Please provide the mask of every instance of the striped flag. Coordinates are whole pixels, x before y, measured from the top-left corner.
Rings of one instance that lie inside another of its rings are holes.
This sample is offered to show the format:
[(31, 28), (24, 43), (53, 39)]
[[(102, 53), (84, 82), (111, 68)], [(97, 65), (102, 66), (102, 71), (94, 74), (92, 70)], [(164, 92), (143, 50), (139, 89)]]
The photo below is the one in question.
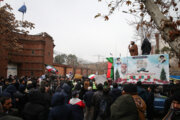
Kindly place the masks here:
[(58, 70), (52, 66), (50, 65), (45, 64), (45, 66), (49, 73), (50, 72), (58, 73)]

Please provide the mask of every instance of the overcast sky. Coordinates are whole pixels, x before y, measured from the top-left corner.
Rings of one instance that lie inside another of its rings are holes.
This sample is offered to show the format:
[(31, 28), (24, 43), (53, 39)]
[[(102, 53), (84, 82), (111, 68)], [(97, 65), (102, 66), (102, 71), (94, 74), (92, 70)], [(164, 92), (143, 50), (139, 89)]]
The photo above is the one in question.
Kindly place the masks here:
[[(10, 4), (14, 8), (13, 12), (16, 16), (17, 19), (22, 20), (22, 14), (17, 10), (25, 3), (27, 7), (27, 12), (24, 19), (29, 21), (35, 23), (35, 29), (30, 31), (31, 34), (37, 34), (42, 32), (46, 32), (52, 36), (54, 40), (55, 46), (54, 50), (61, 52), (59, 53), (74, 54), (79, 57), (89, 61), (96, 62), (98, 61), (98, 57), (95, 55), (100, 55), (106, 57), (110, 56), (110, 53), (113, 53), (114, 56), (119, 56), (120, 54), (123, 56), (127, 56), (128, 50), (128, 45), (133, 38), (134, 30), (133, 26), (128, 25), (127, 19), (128, 20), (134, 19), (133, 16), (128, 15), (117, 11), (111, 16), (109, 21), (105, 21), (101, 18), (94, 19), (94, 16), (98, 13), (107, 13), (107, 5), (104, 3), (99, 3), (98, 0), (5, 0), (0, 4), (2, 5), (6, 3)], [(100, 59), (101, 61), (104, 59)]]

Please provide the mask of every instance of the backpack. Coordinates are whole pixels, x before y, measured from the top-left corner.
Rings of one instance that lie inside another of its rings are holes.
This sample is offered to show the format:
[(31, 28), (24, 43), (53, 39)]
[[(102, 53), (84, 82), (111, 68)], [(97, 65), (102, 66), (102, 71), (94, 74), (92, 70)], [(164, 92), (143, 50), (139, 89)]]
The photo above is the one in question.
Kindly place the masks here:
[(107, 115), (107, 110), (108, 104), (106, 100), (105, 99), (101, 99), (99, 106), (99, 116), (103, 118)]

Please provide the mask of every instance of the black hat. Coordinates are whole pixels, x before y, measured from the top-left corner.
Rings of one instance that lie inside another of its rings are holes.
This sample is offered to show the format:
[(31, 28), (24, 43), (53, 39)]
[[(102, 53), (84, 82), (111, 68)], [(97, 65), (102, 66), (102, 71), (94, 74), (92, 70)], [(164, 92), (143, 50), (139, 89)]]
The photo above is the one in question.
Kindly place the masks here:
[(126, 93), (137, 93), (137, 86), (133, 84), (127, 84), (129, 85), (125, 85), (123, 89)]

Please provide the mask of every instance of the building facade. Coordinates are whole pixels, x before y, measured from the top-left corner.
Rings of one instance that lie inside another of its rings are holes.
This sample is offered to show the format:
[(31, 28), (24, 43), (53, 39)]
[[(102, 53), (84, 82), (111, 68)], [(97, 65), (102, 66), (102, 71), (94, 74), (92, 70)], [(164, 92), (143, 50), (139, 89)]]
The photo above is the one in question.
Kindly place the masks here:
[(1, 49), (0, 55), (1, 57), (1, 61), (2, 65), (0, 67), (0, 76), (6, 77), (10, 75), (25, 76), (41, 76), (45, 71), (45, 64), (53, 65), (53, 54), (54, 42), (52, 37), (46, 33), (40, 33), (42, 34), (34, 35), (19, 35), (19, 41), (22, 46), (22, 50), (20, 51), (8, 51), (4, 49)]

